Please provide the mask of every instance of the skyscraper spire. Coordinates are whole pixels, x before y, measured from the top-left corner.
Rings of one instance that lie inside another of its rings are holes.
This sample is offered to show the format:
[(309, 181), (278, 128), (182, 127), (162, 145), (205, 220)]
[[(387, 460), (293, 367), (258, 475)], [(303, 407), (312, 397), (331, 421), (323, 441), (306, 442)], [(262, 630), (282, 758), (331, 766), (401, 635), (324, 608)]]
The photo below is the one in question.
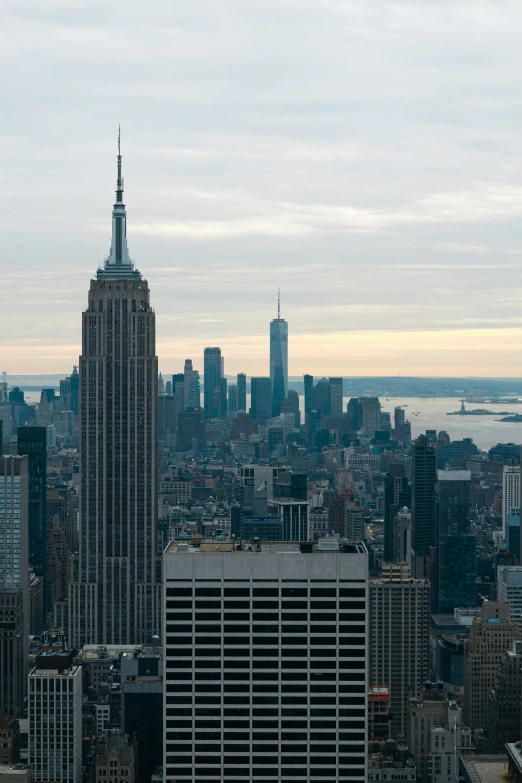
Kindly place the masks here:
[(278, 320), (280, 320), (280, 289), (278, 286)]
[(124, 185), (123, 187), (122, 168), (121, 143), (121, 130), (119, 124), (118, 135), (118, 139), (117, 176), (116, 203), (123, 203), (123, 193)]
[(103, 269), (98, 270), (97, 276), (116, 275), (130, 277), (140, 276), (139, 271), (135, 269), (129, 255), (126, 236), (126, 210), (123, 201), (124, 181), (122, 175), (121, 130), (119, 125), (118, 134), (117, 177), (116, 200), (113, 206), (112, 221), (112, 239), (110, 252)]

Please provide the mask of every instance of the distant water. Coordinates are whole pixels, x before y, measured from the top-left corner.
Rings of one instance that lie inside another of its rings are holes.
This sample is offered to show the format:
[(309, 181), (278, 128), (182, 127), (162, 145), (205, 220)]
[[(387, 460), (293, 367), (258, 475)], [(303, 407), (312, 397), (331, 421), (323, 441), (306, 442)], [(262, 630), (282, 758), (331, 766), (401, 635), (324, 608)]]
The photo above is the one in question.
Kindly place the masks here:
[[(395, 406), (404, 406), (406, 418), (410, 420), (412, 427), (412, 436), (415, 437), (429, 429), (446, 430), (452, 440), (459, 440), (470, 436), (481, 450), (487, 450), (498, 443), (512, 442), (518, 444), (522, 443), (522, 423), (503, 423), (495, 420), (495, 416), (446, 416), (448, 412), (460, 410), (460, 400), (456, 398), (420, 398), (412, 397), (388, 398), (380, 397), (382, 411), (390, 412), (393, 426), (393, 413)], [(466, 403), (466, 409), (481, 408), (496, 411), (522, 412), (522, 404), (512, 404)], [(25, 392), (25, 398), (28, 403), (39, 402), (40, 392)], [(304, 412), (304, 397), (300, 395), (300, 406), (302, 419)], [(344, 411), (350, 398), (344, 397)], [(251, 403), (247, 395), (247, 406)]]
[[(460, 400), (455, 398), (419, 398), (409, 397), (388, 399), (380, 397), (382, 411), (390, 412), (393, 426), (393, 412), (395, 407), (403, 405), (406, 417), (411, 423), (413, 438), (429, 429), (446, 430), (452, 440), (460, 440), (469, 436), (481, 450), (486, 450), (499, 443), (513, 442), (519, 445), (522, 441), (522, 423), (497, 422), (495, 416), (446, 416), (448, 412), (460, 410)], [(522, 414), (522, 404), (514, 404), (465, 403), (467, 409), (484, 408), (494, 411), (507, 411)]]

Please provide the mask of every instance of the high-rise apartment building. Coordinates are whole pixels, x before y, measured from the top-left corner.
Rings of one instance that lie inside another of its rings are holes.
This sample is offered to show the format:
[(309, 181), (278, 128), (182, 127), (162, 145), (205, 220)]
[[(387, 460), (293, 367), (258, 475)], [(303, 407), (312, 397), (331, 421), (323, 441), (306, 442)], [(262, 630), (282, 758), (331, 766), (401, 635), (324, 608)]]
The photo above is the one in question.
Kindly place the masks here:
[(343, 412), (343, 377), (329, 377), (330, 391), (330, 415), (340, 418)]
[(362, 435), (367, 438), (373, 438), (376, 431), (381, 429), (381, 408), (379, 398), (375, 397), (362, 397), (358, 399), (361, 406), (362, 418)]
[(261, 544), (256, 551), (232, 551), (233, 545), (212, 543), (197, 549), (171, 542), (164, 558), (164, 636), (166, 643), (164, 709), (165, 731), (164, 770), (165, 780), (183, 783), (213, 779), (245, 782), (261, 778), (267, 781), (366, 781), (367, 688), (366, 663), (367, 644), (366, 629), (367, 557), (363, 545), (349, 547), (347, 551), (320, 551), (320, 546), (283, 544)]
[(42, 579), (45, 603), (46, 585), (45, 575), (46, 565), (46, 489), (47, 467), (47, 432), (45, 427), (24, 427), (18, 427), (17, 442), (18, 455), (28, 455), (28, 531), (29, 561), (31, 568), (36, 575)]
[(42, 783), (59, 781), (63, 783), (80, 783), (82, 779), (82, 671), (81, 666), (73, 664), (74, 650), (52, 651), (37, 656), (34, 667), (29, 674), (29, 760), (35, 781)]
[(429, 643), (430, 585), (428, 581), (412, 579), (408, 567), (404, 565), (384, 564), (382, 579), (370, 580), (370, 651), (369, 682), (370, 686), (385, 683), (390, 687), (391, 699), (391, 733), (393, 737), (407, 736), (409, 700), (411, 696), (418, 696), (429, 673)]
[(505, 465), (503, 469), (502, 486), (502, 510), (503, 538), (506, 539), (506, 521), (511, 507), (520, 507), (520, 477), (521, 469), (520, 465)]
[(271, 385), (270, 378), (266, 377), (251, 377), (251, 401), (250, 414), (252, 418), (256, 420), (259, 424), (264, 425), (271, 416)]
[(412, 476), (412, 507), (411, 530), (412, 564), (413, 575), (417, 578), (425, 578), (427, 571), (427, 561), (430, 554), (430, 548), (436, 545), (435, 499), (435, 486), (437, 478), (436, 457), (436, 450), (425, 435), (420, 435), (415, 441), (413, 445)]
[(434, 554), (433, 564), (436, 575), (433, 582), (437, 590), (437, 595), (432, 597), (432, 609), (441, 613), (452, 613), (455, 607), (474, 607), (476, 603), (476, 538), (470, 531), (471, 503), (470, 497), (471, 485), (471, 473), (464, 470), (439, 470), (435, 496), (436, 503), (437, 550)]
[(488, 724), (488, 704), (489, 692), (494, 686), (498, 668), (506, 650), (510, 649), (514, 640), (519, 638), (519, 624), (511, 621), (509, 603), (486, 601), (482, 607), (482, 617), (474, 617), (472, 622), (464, 660), (464, 721), (471, 729), (486, 728)]
[(217, 347), (207, 347), (204, 351), (204, 413), (205, 419), (219, 418), (221, 412), (220, 407), (216, 405), (216, 398), (219, 399), (220, 395), (220, 386), (222, 375), (222, 364), (221, 349)]
[(243, 373), (237, 373), (237, 409), (240, 411), (247, 411), (246, 398), (246, 375)]
[(159, 598), (161, 586), (156, 580), (157, 511), (158, 369), (155, 351), (155, 314), (150, 304), (149, 286), (130, 259), (126, 238), (126, 215), (119, 153), (117, 188), (112, 220), (112, 243), (109, 256), (91, 284), (82, 325), (82, 354), (80, 358), (79, 447), (79, 554), (73, 559), (69, 604), (69, 642), (77, 648), (85, 643), (108, 644), (144, 643), (159, 631)]
[(288, 388), (288, 325), (286, 321), (280, 317), (280, 297), (278, 291), (278, 313), (277, 318), (272, 320), (270, 324), (270, 371), (271, 393), (271, 416), (279, 416), (282, 402), (287, 396)]

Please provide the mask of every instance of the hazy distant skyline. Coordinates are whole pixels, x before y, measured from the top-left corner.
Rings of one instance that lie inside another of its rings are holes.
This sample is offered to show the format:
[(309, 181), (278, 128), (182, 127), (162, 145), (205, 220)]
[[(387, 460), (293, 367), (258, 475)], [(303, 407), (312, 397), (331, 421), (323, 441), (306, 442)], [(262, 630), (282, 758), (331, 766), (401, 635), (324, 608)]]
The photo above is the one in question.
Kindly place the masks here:
[(1, 237), (0, 368), (10, 374), (69, 373), (80, 352), (81, 320), (91, 277), (108, 253), (116, 173), (116, 131), (121, 121), (129, 250), (148, 283), (157, 317), (159, 369), (172, 373), (189, 356), (202, 373), (204, 346), (219, 345), (225, 358), (225, 373), (269, 374), (269, 323), (277, 311), (277, 287), (281, 287), (282, 315), (289, 323), (289, 375), (521, 376), (522, 372), (522, 142), (522, 54), (519, 41), (522, 7), (518, 2), (294, 0), (195, 0), (189, 3), (127, 1), (124, 7), (91, 0), (4, 0), (0, 46), (4, 77), (2, 96), (0, 216)]

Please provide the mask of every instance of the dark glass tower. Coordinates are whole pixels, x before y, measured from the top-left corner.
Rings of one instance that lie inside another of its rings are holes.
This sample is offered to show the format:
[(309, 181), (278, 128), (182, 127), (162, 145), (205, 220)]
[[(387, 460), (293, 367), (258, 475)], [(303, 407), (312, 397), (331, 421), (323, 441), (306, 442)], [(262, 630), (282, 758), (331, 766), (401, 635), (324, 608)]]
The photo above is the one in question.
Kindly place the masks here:
[(28, 533), (29, 563), (36, 575), (42, 578), (44, 597), (44, 606), (46, 606), (46, 581), (45, 577), (46, 565), (46, 501), (47, 431), (46, 427), (18, 427), (18, 455), (28, 455)]
[(240, 372), (237, 376), (237, 409), (240, 411), (245, 411), (245, 413), (247, 409), (246, 402), (246, 374)]
[(219, 418), (221, 413), (221, 406), (216, 404), (221, 398), (222, 359), (220, 347), (207, 347), (204, 351), (204, 415), (205, 419)]
[(118, 153), (118, 180), (112, 220), (112, 244), (109, 257), (91, 282), (87, 306), (82, 319), (82, 354), (80, 358), (79, 387), (79, 554), (74, 557), (69, 602), (69, 644), (77, 648), (84, 644), (142, 644), (159, 632), (160, 592), (159, 573), (156, 566), (157, 524), (157, 432), (158, 369), (155, 351), (155, 314), (151, 307), (148, 285), (130, 259), (126, 237), (126, 211), (123, 202), (123, 180), (121, 174), (121, 157)]
[(304, 389), (305, 411), (305, 415), (309, 413), (313, 408), (313, 397), (314, 377), (309, 374), (304, 374)]
[(270, 378), (266, 377), (251, 377), (251, 400), (250, 415), (260, 424), (264, 425), (271, 414), (271, 399)]
[(435, 510), (435, 487), (437, 478), (436, 457), (436, 450), (425, 435), (420, 435), (413, 444), (412, 484), (412, 518), (411, 523), (412, 569), (414, 578), (425, 578), (428, 558), (430, 554), (430, 548), (436, 545)]
[(393, 542), (394, 538), (393, 523), (393, 518), (398, 511), (405, 506), (411, 507), (411, 491), (405, 473), (404, 465), (396, 463), (392, 463), (386, 476), (384, 482), (384, 562), (393, 562)]
[(270, 371), (271, 393), (271, 416), (279, 416), (281, 409), (281, 402), (287, 397), (288, 387), (288, 325), (286, 321), (280, 317), (280, 297), (278, 291), (278, 314), (277, 319), (272, 320), (270, 326)]
[(476, 603), (476, 538), (470, 531), (471, 503), (470, 495), (471, 487), (471, 475), (467, 470), (447, 471), (439, 470), (436, 492), (436, 514), (438, 533), (438, 548), (436, 560), (438, 591), (438, 605), (434, 608), (439, 613), (452, 613), (455, 607), (474, 607)]

